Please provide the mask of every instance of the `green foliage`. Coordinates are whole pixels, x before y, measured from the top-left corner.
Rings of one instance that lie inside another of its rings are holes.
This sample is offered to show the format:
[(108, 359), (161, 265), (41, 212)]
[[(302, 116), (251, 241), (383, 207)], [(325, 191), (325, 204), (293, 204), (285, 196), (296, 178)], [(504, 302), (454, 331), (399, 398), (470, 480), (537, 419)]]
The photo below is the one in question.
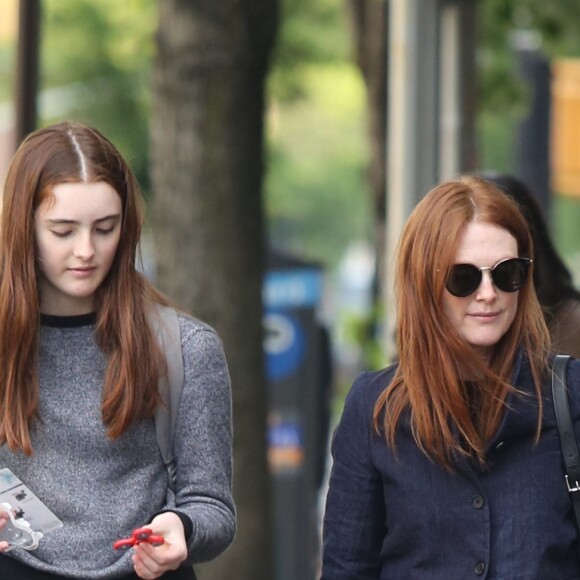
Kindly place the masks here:
[(372, 230), (369, 202), (371, 195), (365, 173), (368, 162), (368, 139), (366, 131), (364, 84), (354, 64), (350, 61), (351, 41), (343, 3), (332, 0), (282, 0), (282, 20), (268, 88), (270, 101), (268, 145), (268, 164), (265, 185), (265, 194), (269, 220), (270, 238), (275, 246), (309, 259), (320, 261), (329, 268), (335, 266), (349, 242), (355, 239), (368, 239)]
[(519, 74), (516, 50), (518, 42), (537, 42), (542, 53), (547, 57), (580, 56), (580, 36), (577, 31), (580, 20), (580, 3), (576, 0), (552, 0), (548, 3), (535, 0), (486, 0), (480, 3), (481, 37), (478, 59), (480, 79), (479, 96), (480, 113), (479, 126), (482, 138), (481, 163), (483, 167), (512, 171), (514, 166), (508, 166), (508, 160), (513, 161), (514, 132), (519, 121), (526, 115), (530, 102), (529, 89)]
[(518, 113), (508, 108), (504, 109), (483, 110), (477, 117), (477, 132), (479, 136), (479, 150), (482, 161), (480, 169), (508, 173), (512, 173), (516, 164), (517, 137), (518, 125), (521, 119)]
[(368, 237), (371, 230), (368, 225), (370, 218), (368, 204), (370, 193), (364, 173), (367, 153), (364, 112), (364, 88), (359, 75), (350, 64), (333, 65), (312, 65), (308, 68), (303, 67), (302, 80), (303, 100), (287, 103), (274, 103), (270, 114), (269, 163), (266, 184), (266, 196), (270, 219), (270, 235), (275, 245), (307, 258), (323, 261), (326, 265), (334, 266), (350, 240)]
[(377, 303), (368, 313), (364, 314), (357, 312), (341, 312), (340, 319), (341, 330), (343, 334), (343, 340), (346, 344), (360, 349), (362, 358), (361, 367), (368, 370), (378, 370), (393, 362), (387, 360), (383, 338), (380, 334), (378, 326), (384, 315), (384, 310), (381, 303)]
[(289, 101), (306, 97), (302, 79), (303, 67), (309, 68), (313, 65), (343, 62), (347, 59), (350, 48), (350, 39), (345, 30), (344, 14), (340, 3), (335, 0), (281, 0), (281, 25), (277, 45), (275, 49), (270, 81), (270, 93), (278, 100)]
[(578, 24), (580, 20), (580, 3), (575, 0), (552, 0), (548, 2), (540, 2), (529, 0), (521, 1), (520, 18), (524, 21), (521, 23), (541, 32), (545, 53), (551, 57), (580, 56), (580, 38), (578, 34)]
[(510, 49), (510, 34), (515, 30), (531, 30), (536, 31), (541, 35), (542, 49), (548, 57), (557, 56), (580, 56), (580, 38), (578, 34), (578, 23), (580, 19), (580, 3), (575, 0), (552, 0), (548, 2), (539, 2), (535, 0), (486, 0), (480, 3), (482, 30), (482, 40), (484, 47), (499, 55)]
[(102, 130), (128, 158), (142, 186), (148, 188), (148, 147), (149, 77), (154, 45), (154, 29), (156, 22), (156, 0), (76, 0), (72, 2), (57, 0), (44, 0), (42, 6), (41, 89), (45, 89), (45, 98), (41, 103), (40, 111), (42, 125), (66, 118), (88, 123)]

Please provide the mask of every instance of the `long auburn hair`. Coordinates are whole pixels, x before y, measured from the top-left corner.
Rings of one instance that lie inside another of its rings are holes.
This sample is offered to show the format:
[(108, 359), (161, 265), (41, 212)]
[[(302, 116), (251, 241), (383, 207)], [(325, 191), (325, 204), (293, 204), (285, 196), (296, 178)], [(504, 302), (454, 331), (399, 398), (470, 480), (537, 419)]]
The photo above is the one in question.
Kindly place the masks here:
[(52, 187), (62, 183), (83, 183), (105, 182), (117, 192), (122, 202), (122, 226), (120, 240), (111, 269), (96, 293), (96, 341), (109, 359), (103, 386), (102, 418), (110, 438), (117, 438), (135, 421), (153, 416), (160, 399), (158, 388), (159, 374), (165, 370), (163, 355), (149, 327), (147, 318), (152, 302), (169, 303), (136, 268), (137, 252), (144, 218), (142, 196), (134, 175), (114, 145), (97, 130), (78, 123), (64, 122), (32, 132), (22, 143), (12, 159), (4, 185), (0, 223), (0, 445), (6, 444), (12, 450), (32, 454), (30, 431), (33, 421), (39, 418), (38, 342), (40, 317), (34, 228), (35, 214), (42, 201), (52, 198)]
[[(536, 439), (540, 435), (542, 412), (542, 382), (546, 372), (550, 342), (548, 330), (530, 278), (519, 292), (516, 315), (511, 326), (495, 347), (490, 361), (484, 361), (461, 336), (444, 313), (442, 302), (446, 281), (453, 263), (461, 236), (468, 223), (475, 221), (493, 224), (510, 232), (517, 241), (519, 257), (531, 257), (533, 250), (529, 229), (516, 204), (491, 183), (473, 176), (462, 176), (456, 180), (443, 183), (431, 190), (414, 209), (404, 229), (399, 243), (395, 276), (395, 289), (398, 321), (397, 336), (399, 363), (392, 380), (379, 397), (374, 408), (374, 428), (383, 435), (394, 450), (398, 423), (408, 419), (416, 443), (422, 451), (448, 469), (452, 469), (454, 459), (460, 456), (472, 457), (485, 464), (485, 447), (499, 427), (508, 393), (513, 392), (523, 397), (509, 382), (518, 347), (522, 347), (530, 363), (538, 407)], [(473, 391), (466, 386), (461, 377), (474, 378), (477, 409), (473, 413)]]

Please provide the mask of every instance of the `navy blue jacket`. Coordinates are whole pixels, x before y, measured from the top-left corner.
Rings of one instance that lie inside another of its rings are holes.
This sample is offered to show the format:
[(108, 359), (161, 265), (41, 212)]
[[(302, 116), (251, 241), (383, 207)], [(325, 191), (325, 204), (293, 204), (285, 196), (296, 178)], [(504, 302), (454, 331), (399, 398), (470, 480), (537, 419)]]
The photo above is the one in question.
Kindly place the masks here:
[[(511, 396), (499, 430), (487, 450), (488, 463), (485, 470), (467, 460), (458, 460), (454, 474), (449, 472), (423, 454), (416, 446), (407, 423), (401, 422), (397, 435), (397, 456), (372, 429), (372, 413), (375, 401), (392, 377), (393, 367), (376, 373), (364, 373), (356, 380), (346, 400), (342, 417), (332, 439), (333, 463), (324, 519), (323, 580), (457, 580), (486, 578), (492, 580), (580, 580), (580, 563), (576, 549), (577, 536), (572, 507), (565, 481), (563, 463), (551, 396), (550, 385), (546, 385), (543, 429), (539, 443), (534, 443), (537, 409), (529, 367), (519, 356), (514, 373), (514, 384), (531, 397)], [(580, 361), (571, 361), (568, 370), (568, 383), (571, 393), (571, 408), (577, 432), (580, 436)]]

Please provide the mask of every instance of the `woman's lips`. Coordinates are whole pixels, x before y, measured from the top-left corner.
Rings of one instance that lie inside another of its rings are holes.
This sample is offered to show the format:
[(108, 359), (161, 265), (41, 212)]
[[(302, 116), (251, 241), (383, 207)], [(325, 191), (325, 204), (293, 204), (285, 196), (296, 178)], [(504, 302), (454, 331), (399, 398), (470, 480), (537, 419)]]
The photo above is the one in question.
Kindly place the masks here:
[(484, 322), (489, 321), (491, 321), (495, 319), (499, 316), (500, 312), (486, 312), (482, 313), (469, 313), (469, 316), (482, 321)]
[(69, 271), (73, 276), (81, 278), (88, 277), (90, 277), (96, 269), (96, 267), (84, 267), (82, 268), (70, 268)]

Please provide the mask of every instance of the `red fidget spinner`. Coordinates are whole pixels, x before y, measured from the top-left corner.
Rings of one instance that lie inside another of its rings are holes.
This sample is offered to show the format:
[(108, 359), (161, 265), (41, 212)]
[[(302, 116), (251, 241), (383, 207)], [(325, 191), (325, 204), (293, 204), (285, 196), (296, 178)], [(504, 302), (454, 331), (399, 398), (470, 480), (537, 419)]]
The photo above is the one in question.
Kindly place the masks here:
[(142, 527), (134, 530), (131, 537), (118, 540), (112, 545), (115, 550), (125, 550), (141, 543), (148, 543), (154, 546), (161, 546), (164, 542), (164, 537), (157, 535), (153, 535), (152, 530), (146, 527)]

